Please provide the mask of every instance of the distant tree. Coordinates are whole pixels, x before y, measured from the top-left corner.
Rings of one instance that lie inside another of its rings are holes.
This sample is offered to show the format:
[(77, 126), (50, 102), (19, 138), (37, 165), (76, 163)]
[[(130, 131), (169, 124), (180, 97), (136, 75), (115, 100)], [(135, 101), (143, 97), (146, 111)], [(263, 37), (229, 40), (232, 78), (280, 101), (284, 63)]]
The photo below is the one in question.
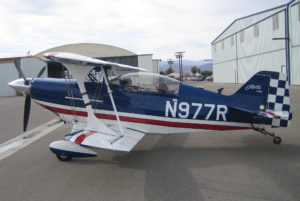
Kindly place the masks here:
[(212, 75), (212, 71), (202, 71), (201, 74), (206, 77), (211, 76)]
[(159, 73), (160, 75), (164, 75), (166, 73), (164, 71), (160, 71)]
[(191, 71), (195, 78), (195, 74), (198, 72), (198, 68), (195, 66), (194, 65), (191, 69)]
[(198, 68), (198, 73), (201, 74), (201, 68)]
[(165, 73), (163, 74), (168, 75), (174, 72), (174, 70), (172, 68), (168, 68), (165, 72)]

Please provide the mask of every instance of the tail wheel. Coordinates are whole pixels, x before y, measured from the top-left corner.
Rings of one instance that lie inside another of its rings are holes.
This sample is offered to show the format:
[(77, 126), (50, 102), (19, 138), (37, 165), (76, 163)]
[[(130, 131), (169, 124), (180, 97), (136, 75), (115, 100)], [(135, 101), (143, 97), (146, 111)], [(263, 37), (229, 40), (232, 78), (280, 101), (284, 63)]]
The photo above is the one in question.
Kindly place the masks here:
[(69, 156), (56, 154), (56, 155), (58, 159), (58, 160), (63, 161), (69, 161), (73, 158)]
[(280, 144), (282, 140), (280, 137), (276, 136), (273, 138), (273, 142), (276, 144)]

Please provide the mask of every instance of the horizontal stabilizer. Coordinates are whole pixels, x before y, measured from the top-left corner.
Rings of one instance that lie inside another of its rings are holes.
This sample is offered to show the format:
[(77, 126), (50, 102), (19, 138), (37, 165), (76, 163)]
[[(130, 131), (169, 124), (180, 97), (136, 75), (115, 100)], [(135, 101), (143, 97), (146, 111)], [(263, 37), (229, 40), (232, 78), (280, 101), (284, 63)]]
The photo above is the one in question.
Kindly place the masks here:
[(268, 111), (262, 111), (261, 113), (254, 117), (258, 120), (259, 119), (265, 123), (271, 122), (272, 127), (286, 127), (288, 126), (290, 121), (292, 118), (292, 113), (285, 111), (272, 111), (274, 112)]

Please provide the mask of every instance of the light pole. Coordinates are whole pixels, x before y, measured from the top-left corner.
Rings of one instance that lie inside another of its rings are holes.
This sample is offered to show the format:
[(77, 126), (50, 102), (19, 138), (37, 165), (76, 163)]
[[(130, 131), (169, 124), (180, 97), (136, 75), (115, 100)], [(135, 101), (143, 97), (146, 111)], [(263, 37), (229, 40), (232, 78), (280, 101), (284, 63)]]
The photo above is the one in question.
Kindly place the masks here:
[(169, 68), (172, 69), (172, 64), (175, 62), (171, 59), (168, 59), (167, 62), (169, 64)]
[(179, 61), (179, 65), (180, 77), (180, 81), (183, 82), (183, 75), (182, 62), (183, 54), (186, 52), (182, 51), (180, 52), (176, 52), (175, 55), (176, 57)]

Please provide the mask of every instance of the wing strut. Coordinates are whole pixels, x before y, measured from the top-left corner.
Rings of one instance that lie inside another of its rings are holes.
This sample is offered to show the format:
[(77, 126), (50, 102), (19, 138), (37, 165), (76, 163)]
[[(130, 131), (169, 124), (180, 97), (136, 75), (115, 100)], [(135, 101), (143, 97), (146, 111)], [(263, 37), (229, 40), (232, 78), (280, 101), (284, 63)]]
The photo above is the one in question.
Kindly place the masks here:
[(86, 78), (87, 73), (95, 67), (91, 66), (87, 66), (83, 69), (80, 65), (68, 63), (64, 63), (65, 67), (69, 70), (69, 72), (77, 81), (79, 89), (82, 94), (82, 98), (85, 105), (86, 110), (88, 114), (87, 119), (87, 123), (85, 127), (86, 130), (95, 131), (100, 131), (107, 134), (114, 135), (120, 135), (118, 134), (117, 134), (109, 128), (101, 121), (95, 116), (94, 112), (90, 103), (90, 101), (84, 85), (84, 82)]
[(122, 137), (124, 135), (120, 120), (116, 107), (112, 94), (112, 90), (111, 90), (108, 82), (106, 70), (105, 72), (104, 69), (101, 65), (101, 69), (103, 73), (103, 78), (107, 87), (107, 90), (112, 104), (114, 111), (117, 121)]

